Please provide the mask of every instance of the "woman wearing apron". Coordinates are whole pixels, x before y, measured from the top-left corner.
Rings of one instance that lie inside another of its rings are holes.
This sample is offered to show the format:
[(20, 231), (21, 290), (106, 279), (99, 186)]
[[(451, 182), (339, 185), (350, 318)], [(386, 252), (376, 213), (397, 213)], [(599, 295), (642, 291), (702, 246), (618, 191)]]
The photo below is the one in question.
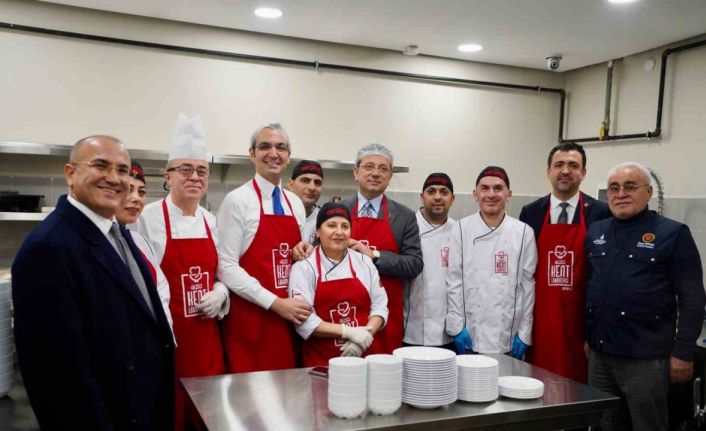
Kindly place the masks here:
[(317, 214), (316, 234), (320, 244), (308, 258), (293, 265), (289, 285), (290, 295), (304, 300), (313, 305), (314, 311), (296, 330), (305, 340), (302, 350), (303, 365), (308, 367), (328, 364), (330, 358), (341, 356), (362, 356), (371, 345), (374, 336), (387, 320), (387, 295), (381, 285), (377, 269), (370, 258), (348, 248), (351, 229), (351, 214), (345, 205), (336, 203), (326, 203)]

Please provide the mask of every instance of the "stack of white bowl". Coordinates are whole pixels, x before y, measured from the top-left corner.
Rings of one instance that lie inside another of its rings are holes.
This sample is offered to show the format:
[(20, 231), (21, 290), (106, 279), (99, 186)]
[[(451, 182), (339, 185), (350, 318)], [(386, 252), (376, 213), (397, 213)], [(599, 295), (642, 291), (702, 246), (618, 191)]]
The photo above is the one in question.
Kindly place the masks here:
[(12, 324), (11, 281), (10, 283), (9, 271), (0, 271), (0, 398), (8, 393), (12, 388), (14, 384), (14, 342)]
[(381, 415), (391, 414), (395, 412), (401, 407), (402, 397), (402, 360), (392, 355), (382, 354), (368, 355), (366, 359), (368, 366), (368, 409), (373, 413)]
[(366, 407), (367, 383), (367, 364), (365, 359), (353, 357), (337, 357), (329, 360), (328, 391), (328, 406), (332, 413), (341, 418), (350, 418), (357, 417), (365, 411)]
[(498, 382), (499, 364), (496, 359), (481, 355), (460, 355), (456, 357), (458, 369), (458, 398), (461, 400), (475, 402), (485, 402), (492, 401), (498, 398)]
[(457, 398), (458, 376), (456, 361), (456, 354), (452, 351), (441, 348), (414, 346), (400, 348), (393, 351), (393, 355), (403, 360), (403, 375), (402, 398), (403, 402), (417, 408), (428, 409), (439, 407), (453, 403)]
[(499, 394), (506, 397), (521, 399), (532, 399), (542, 397), (544, 390), (544, 385), (542, 381), (532, 378), (520, 376), (503, 376), (498, 379)]

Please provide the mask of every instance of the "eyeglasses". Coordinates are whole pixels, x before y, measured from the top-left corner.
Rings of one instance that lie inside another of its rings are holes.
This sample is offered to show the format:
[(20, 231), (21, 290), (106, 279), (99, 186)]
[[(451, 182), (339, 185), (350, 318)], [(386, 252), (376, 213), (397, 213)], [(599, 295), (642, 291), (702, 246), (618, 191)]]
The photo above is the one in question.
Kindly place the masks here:
[(209, 169), (201, 166), (197, 168), (191, 165), (187, 164), (183, 164), (176, 167), (172, 167), (166, 170), (167, 172), (176, 171), (186, 177), (191, 177), (195, 171), (199, 178), (207, 178), (209, 175)]
[(117, 177), (121, 179), (125, 179), (129, 177), (130, 173), (130, 167), (127, 165), (115, 165), (105, 161), (101, 160), (94, 160), (90, 162), (71, 162), (70, 164), (75, 166), (78, 165), (85, 165), (105, 175), (109, 175), (115, 170)]
[(379, 165), (377, 166), (371, 163), (367, 163), (365, 164), (360, 166), (360, 170), (361, 169), (366, 172), (370, 173), (376, 170), (382, 174), (385, 175), (389, 173), (391, 168), (387, 165)]
[(637, 185), (639, 184), (629, 182), (622, 185), (618, 184), (610, 184), (607, 189), (608, 193), (614, 194), (618, 194), (621, 189), (627, 194), (631, 194), (635, 193), (639, 189), (643, 187), (649, 187), (649, 184)]
[(286, 143), (279, 143), (273, 144), (265, 142), (261, 142), (255, 146), (256, 150), (261, 151), (270, 151), (273, 147), (279, 152), (288, 152), (289, 150), (289, 145)]

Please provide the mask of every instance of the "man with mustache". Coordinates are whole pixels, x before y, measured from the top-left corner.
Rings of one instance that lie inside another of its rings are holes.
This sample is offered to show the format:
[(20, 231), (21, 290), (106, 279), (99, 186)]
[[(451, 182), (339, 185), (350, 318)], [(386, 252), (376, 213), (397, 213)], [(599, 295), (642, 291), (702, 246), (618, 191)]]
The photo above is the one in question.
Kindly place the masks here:
[(584, 349), (584, 303), (586, 262), (583, 246), (586, 231), (592, 223), (610, 216), (609, 206), (579, 191), (579, 187), (586, 173), (586, 155), (583, 147), (577, 143), (568, 142), (557, 145), (550, 151), (547, 162), (547, 176), (552, 186), (552, 193), (522, 207), (519, 219), (532, 227), (536, 237), (539, 260), (537, 268), (535, 292), (534, 344), (528, 353), (528, 361), (536, 365), (556, 373), (586, 383), (587, 373), (587, 361)]
[(323, 184), (323, 170), (321, 166), (318, 162), (310, 160), (301, 160), (294, 168), (292, 172), (291, 178), (288, 182), (288, 188), (301, 199), (306, 211), (306, 220), (302, 230), (302, 239), (312, 245), (316, 239), (316, 223), (319, 207), (316, 205), (321, 195)]
[(448, 311), (446, 322), (446, 331), (453, 339), (458, 353), (510, 353), (514, 358), (523, 359), (527, 346), (532, 343), (532, 326), (534, 299), (534, 278), (537, 256), (532, 228), (505, 213), (505, 206), (512, 194), (508, 175), (502, 167), (488, 166), (478, 175), (473, 195), (479, 206), (479, 211), (458, 221), (454, 227), (451, 241), (449, 267), (447, 271)]

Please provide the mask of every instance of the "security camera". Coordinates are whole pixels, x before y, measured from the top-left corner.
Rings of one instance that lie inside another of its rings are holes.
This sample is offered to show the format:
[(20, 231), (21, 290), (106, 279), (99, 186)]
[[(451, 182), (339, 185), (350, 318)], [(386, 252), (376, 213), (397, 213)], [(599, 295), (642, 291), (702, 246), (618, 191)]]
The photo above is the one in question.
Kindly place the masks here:
[(562, 60), (562, 56), (550, 56), (546, 58), (547, 62), (547, 68), (550, 70), (554, 71), (558, 69), (560, 65), (560, 61)]

